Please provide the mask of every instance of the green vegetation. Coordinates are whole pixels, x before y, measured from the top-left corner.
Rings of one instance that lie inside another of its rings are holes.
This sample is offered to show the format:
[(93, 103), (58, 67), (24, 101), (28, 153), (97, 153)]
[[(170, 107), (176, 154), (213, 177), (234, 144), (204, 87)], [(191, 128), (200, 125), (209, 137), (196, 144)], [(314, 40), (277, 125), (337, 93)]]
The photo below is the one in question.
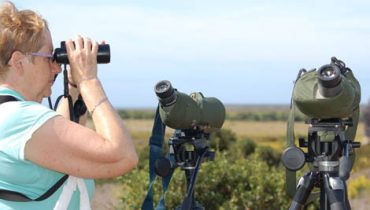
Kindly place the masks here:
[[(285, 170), (280, 161), (281, 154), (285, 146), (286, 119), (289, 111), (289, 107), (227, 107), (227, 117), (222, 130), (212, 133), (210, 143), (212, 149), (216, 151), (215, 160), (203, 163), (198, 176), (195, 192), (197, 201), (208, 209), (247, 209), (251, 210), (260, 209), (287, 209), (292, 199), (285, 194)], [(117, 209), (140, 209), (148, 189), (148, 163), (149, 157), (148, 140), (151, 132), (155, 110), (130, 110), (124, 112), (120, 111), (120, 115), (124, 118), (139, 151), (140, 162), (137, 168), (128, 174), (115, 180), (122, 190), (119, 194), (121, 202)], [(368, 156), (370, 152), (370, 144), (356, 150), (356, 160), (348, 186), (349, 196), (352, 198), (370, 190), (369, 177), (356, 176), (352, 178), (353, 173), (360, 172), (370, 167), (370, 162)], [(186, 182), (183, 170), (176, 169), (171, 182), (170, 187), (165, 196), (167, 209), (173, 209), (182, 202), (185, 196)], [(162, 191), (160, 178), (158, 176), (154, 186), (155, 204), (157, 204)], [(299, 121), (296, 125), (296, 136), (307, 136), (307, 125)], [(359, 125), (356, 140), (361, 140), (363, 136), (363, 124)], [(167, 129), (164, 146), (167, 147), (167, 140), (173, 133), (173, 129)], [(317, 201), (315, 205), (311, 205), (309, 209), (317, 209)]]
[(215, 132), (211, 135), (210, 142), (210, 147), (216, 150), (220, 151), (224, 151), (229, 149), (230, 145), (236, 141), (236, 134), (234, 133), (230, 130), (220, 130)]
[[(290, 110), (288, 105), (283, 105), (259, 106), (226, 106), (226, 120), (237, 121), (282, 121), (287, 121), (288, 115)], [(120, 116), (124, 119), (153, 119), (155, 114), (155, 108), (151, 109), (128, 109), (130, 110), (122, 109), (118, 110)], [(300, 122), (305, 121), (306, 117), (298, 111), (295, 115), (295, 119)], [(363, 122), (363, 116), (361, 112), (360, 117), (360, 121)]]
[[(245, 106), (247, 107), (241, 106), (243, 107), (226, 107), (226, 120), (231, 120), (254, 121), (286, 121), (289, 113), (289, 107), (287, 106), (267, 107), (264, 109), (257, 108), (252, 106)], [(118, 110), (120, 116), (124, 119), (153, 119), (155, 114), (155, 108), (151, 109), (138, 109), (128, 110), (122, 109)], [(302, 121), (305, 119), (303, 115), (298, 113), (296, 117), (296, 121)], [(278, 108), (276, 109), (273, 108)]]
[(154, 119), (155, 113), (155, 109), (151, 110), (144, 109), (140, 109), (126, 110), (121, 109), (119, 110), (118, 111), (119, 115), (124, 119)]
[(358, 197), (361, 193), (370, 192), (370, 179), (362, 175), (355, 179), (351, 180), (348, 188), (348, 194), (349, 198), (354, 198)]
[[(218, 149), (215, 160), (203, 163), (199, 172), (196, 187), (196, 196), (197, 200), (208, 209), (267, 209), (265, 210), (287, 209), (291, 199), (286, 195), (284, 185), (284, 174), (280, 167), (278, 159), (279, 155), (271, 148), (263, 147), (254, 150), (255, 145), (249, 141), (248, 145), (243, 141), (234, 141), (235, 134), (228, 130), (222, 130), (217, 133), (216, 139), (222, 137), (224, 143), (218, 145)], [(148, 180), (148, 158), (143, 166), (142, 163), (138, 168), (126, 176), (122, 177), (119, 181), (123, 184), (124, 193), (121, 197), (122, 201), (122, 205), (119, 209), (139, 209), (147, 192)], [(179, 169), (176, 169), (165, 197), (168, 209), (173, 209), (182, 202), (185, 196), (186, 186), (186, 182), (184, 172)], [(155, 204), (157, 204), (161, 193), (160, 179), (158, 178), (154, 187), (155, 191)], [(141, 154), (140, 157), (145, 157), (147, 154)], [(141, 153), (147, 153), (147, 148)]]
[(364, 145), (357, 149), (356, 150), (356, 156), (355, 165), (353, 166), (353, 170), (354, 172), (359, 171), (366, 168), (370, 168), (370, 160), (369, 156), (370, 152), (370, 145)]
[[(226, 107), (226, 119), (234, 121), (234, 120), (241, 121), (252, 121), (256, 122), (263, 121), (287, 121), (288, 117), (290, 111), (289, 106), (278, 105), (276, 106), (230, 106)], [(305, 119), (304, 115), (297, 113), (295, 117), (297, 121), (304, 121)]]

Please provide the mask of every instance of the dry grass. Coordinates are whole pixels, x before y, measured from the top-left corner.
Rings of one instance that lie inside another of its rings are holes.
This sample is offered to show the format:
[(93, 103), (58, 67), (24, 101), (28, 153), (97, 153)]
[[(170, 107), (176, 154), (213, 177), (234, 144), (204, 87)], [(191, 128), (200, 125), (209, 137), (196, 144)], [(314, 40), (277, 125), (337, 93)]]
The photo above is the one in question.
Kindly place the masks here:
[[(271, 122), (261, 122), (239, 121), (225, 121), (223, 128), (232, 130), (238, 136), (247, 136), (253, 138), (269, 137), (280, 136), (285, 136), (286, 134), (286, 129), (287, 123), (285, 122), (275, 122), (277, 121)], [(307, 128), (306, 124), (300, 123), (296, 123), (295, 126), (298, 132), (298, 133), (302, 133), (306, 132)]]
[[(246, 137), (256, 141), (256, 143), (263, 145), (268, 145), (278, 150), (282, 150), (285, 144), (286, 130), (287, 123), (278, 121), (264, 122), (236, 121), (225, 121), (223, 128), (232, 130), (238, 137)], [(125, 123), (133, 138), (138, 149), (142, 148), (148, 144), (148, 140), (151, 134), (153, 124), (153, 120), (148, 120), (126, 119)], [(295, 124), (295, 130), (296, 136), (302, 135), (305, 136), (307, 135), (307, 125), (301, 122)], [(361, 141), (363, 138), (363, 125), (364, 124), (360, 123), (358, 129), (356, 140)], [(166, 128), (166, 135), (169, 136), (173, 134), (173, 129), (169, 128)]]
[[(246, 137), (256, 141), (259, 145), (267, 145), (271, 146), (276, 149), (280, 150), (284, 148), (285, 142), (287, 122), (276, 121), (266, 122), (238, 121), (232, 121), (226, 120), (223, 126), (224, 129), (228, 129), (233, 131), (237, 136), (242, 138)], [(138, 149), (140, 149), (148, 145), (148, 140), (151, 134), (152, 129), (154, 121), (145, 119), (125, 119), (124, 122), (132, 136)], [(295, 123), (295, 130), (296, 136), (302, 135), (305, 136), (307, 135), (307, 125), (302, 122), (298, 122), (300, 123)], [(363, 137), (364, 129), (363, 123), (360, 123), (357, 130), (356, 141), (362, 141)], [(166, 127), (166, 136), (167, 138), (173, 133), (173, 129)], [(93, 127), (89, 121), (89, 127)]]
[[(260, 122), (238, 121), (225, 121), (223, 128), (232, 130), (238, 136), (249, 136), (253, 137), (268, 136), (280, 136), (285, 135), (286, 131), (286, 122)], [(140, 132), (146, 132), (150, 133), (152, 129), (153, 124), (152, 120), (125, 119), (125, 123), (128, 129), (131, 133)], [(304, 133), (307, 127), (302, 123), (296, 123), (296, 127), (298, 131)], [(165, 128), (170, 132), (173, 130), (169, 128)]]

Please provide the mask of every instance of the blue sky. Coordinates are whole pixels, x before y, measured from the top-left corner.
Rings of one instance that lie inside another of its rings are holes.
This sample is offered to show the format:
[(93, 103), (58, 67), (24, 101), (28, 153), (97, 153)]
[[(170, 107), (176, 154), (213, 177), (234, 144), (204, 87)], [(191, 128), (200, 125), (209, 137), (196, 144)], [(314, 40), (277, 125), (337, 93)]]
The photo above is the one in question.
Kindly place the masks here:
[[(61, 41), (79, 34), (86, 35), (98, 41), (104, 40), (111, 45), (111, 64), (99, 65), (99, 76), (113, 105), (118, 108), (139, 108), (156, 106), (157, 100), (153, 90), (155, 84), (162, 79), (170, 80), (179, 91), (186, 93), (200, 91), (206, 96), (217, 97), (226, 104), (289, 104), (293, 83), (299, 69), (304, 68), (308, 69), (317, 68), (330, 62), (330, 57), (335, 56), (344, 61), (352, 70), (360, 82), (362, 90), (362, 103), (366, 103), (370, 97), (370, 14), (368, 10), (370, 2), (364, 1), (334, 0), (330, 1), (320, 0), (302, 1), (284, 0), (222, 0), (148, 0), (144, 1), (108, 0), (101, 1), (95, 0), (57, 0), (17, 0), (13, 1), (19, 9), (32, 9), (38, 11), (49, 23), (55, 47)], [(62, 94), (61, 77), (54, 88), (53, 99)]]

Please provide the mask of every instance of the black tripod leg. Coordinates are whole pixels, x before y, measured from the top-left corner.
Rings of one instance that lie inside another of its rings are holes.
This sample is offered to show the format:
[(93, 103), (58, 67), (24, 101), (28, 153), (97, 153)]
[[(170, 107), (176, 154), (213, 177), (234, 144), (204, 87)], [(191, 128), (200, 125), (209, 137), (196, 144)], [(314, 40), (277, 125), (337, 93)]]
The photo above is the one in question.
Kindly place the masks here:
[(195, 206), (197, 205), (194, 199), (194, 187), (197, 175), (201, 164), (204, 157), (205, 157), (207, 150), (203, 151), (202, 152), (197, 159), (196, 164), (194, 170), (191, 175), (191, 178), (189, 182), (188, 188), (187, 195), (182, 204), (181, 210), (189, 210), (193, 208), (194, 209), (203, 209), (203, 207), (199, 207)]
[(297, 190), (295, 194), (289, 210), (303, 210), (306, 202), (314, 186), (314, 184), (317, 179), (317, 175), (313, 172), (308, 172), (310, 173), (307, 173), (300, 179), (298, 184), (297, 186)]
[(330, 207), (331, 210), (349, 210), (351, 209), (348, 201), (347, 195), (346, 184), (341, 178), (337, 177), (331, 177), (327, 174), (324, 174), (323, 179), (324, 188), (327, 196)]

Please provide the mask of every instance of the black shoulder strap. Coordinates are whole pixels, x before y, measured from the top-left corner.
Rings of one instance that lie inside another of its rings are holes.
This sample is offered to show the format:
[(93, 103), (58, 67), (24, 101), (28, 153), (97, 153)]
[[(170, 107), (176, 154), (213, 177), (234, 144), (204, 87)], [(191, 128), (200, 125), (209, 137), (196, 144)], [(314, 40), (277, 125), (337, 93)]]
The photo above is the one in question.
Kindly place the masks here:
[(40, 201), (44, 200), (51, 196), (53, 193), (57, 191), (60, 186), (64, 183), (69, 176), (69, 175), (66, 174), (60, 179), (48, 190), (42, 195), (39, 197), (35, 199), (31, 199), (23, 194), (18, 192), (0, 189), (0, 199), (11, 201), (21, 202)]
[(8, 95), (1, 95), (0, 98), (0, 104), (11, 101), (18, 101), (18, 99), (12, 96)]
[(69, 175), (65, 174), (62, 178), (57, 181), (51, 188), (42, 195), (33, 201), (41, 201), (46, 199), (52, 195), (55, 191), (57, 191), (60, 186), (63, 185), (64, 182), (68, 179)]
[[(41, 201), (46, 199), (52, 195), (66, 180), (69, 176), (70, 175), (65, 174), (62, 178), (58, 180), (55, 184), (42, 195), (39, 197), (33, 200), (22, 194), (17, 192), (5, 190), (0, 189), (0, 199), (4, 199), (5, 200), (22, 202), (35, 201)], [(5, 103), (11, 101), (18, 101), (18, 99), (12, 96), (6, 95), (0, 95), (0, 104)]]

